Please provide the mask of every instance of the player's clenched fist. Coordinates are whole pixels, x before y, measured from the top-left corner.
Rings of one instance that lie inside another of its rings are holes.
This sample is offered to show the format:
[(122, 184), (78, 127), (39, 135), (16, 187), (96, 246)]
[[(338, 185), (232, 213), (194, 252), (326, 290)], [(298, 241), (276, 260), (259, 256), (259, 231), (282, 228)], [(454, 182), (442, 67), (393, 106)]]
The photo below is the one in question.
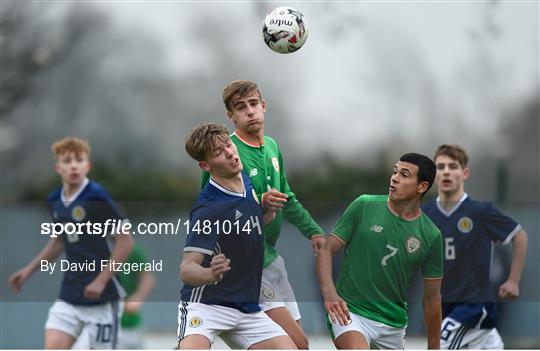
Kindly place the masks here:
[(499, 297), (509, 300), (513, 300), (519, 297), (519, 285), (513, 281), (509, 280), (500, 286), (499, 291)]
[(32, 271), (26, 268), (23, 268), (15, 273), (10, 277), (9, 282), (11, 288), (14, 293), (19, 293), (21, 288), (25, 281), (29, 278), (32, 273)]
[(288, 195), (284, 194), (273, 188), (262, 195), (262, 206), (265, 211), (271, 211), (276, 212), (282, 209), (284, 205), (288, 199)]
[(98, 278), (96, 278), (89, 284), (85, 286), (84, 293), (84, 297), (88, 299), (99, 299), (104, 290), (106, 286), (106, 282), (105, 282)]
[(224, 254), (220, 254), (213, 256), (212, 261), (211, 259), (210, 266), (211, 272), (215, 279), (215, 281), (219, 281), (219, 280), (223, 279), (223, 274), (227, 272), (231, 269), (230, 264), (230, 259), (227, 259)]
[(344, 326), (349, 324), (351, 320), (350, 314), (347, 306), (345, 301), (337, 294), (333, 294), (330, 298), (325, 298), (325, 308), (333, 324), (337, 322), (341, 325)]

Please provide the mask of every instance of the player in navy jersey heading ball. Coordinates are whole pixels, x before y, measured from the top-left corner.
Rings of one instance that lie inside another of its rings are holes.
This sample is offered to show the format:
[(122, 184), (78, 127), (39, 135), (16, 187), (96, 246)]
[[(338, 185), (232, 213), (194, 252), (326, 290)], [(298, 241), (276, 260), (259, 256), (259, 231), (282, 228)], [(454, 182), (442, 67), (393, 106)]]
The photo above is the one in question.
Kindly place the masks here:
[(504, 245), (513, 242), (511, 269), (507, 281), (500, 286), (498, 293), (500, 298), (512, 300), (519, 296), (519, 284), (525, 260), (528, 240), (526, 232), (511, 218), (503, 214), (490, 203), (472, 200), (465, 192), (464, 183), (469, 176), (468, 157), (465, 151), (457, 145), (442, 145), (437, 149), (434, 159), (437, 169), (438, 198), (424, 205), (422, 209), (440, 229), (444, 238), (445, 250), (444, 278), (442, 284), (442, 304), (443, 320), (441, 330), (441, 349), (503, 349), (503, 342), (496, 329), (497, 319), (494, 298), (491, 293), (489, 277), (493, 243), (500, 242)]
[(179, 275), (184, 285), (181, 291), (178, 318), (178, 347), (182, 349), (209, 349), (218, 334), (231, 348), (268, 349), (294, 349), (295, 345), (288, 335), (259, 308), (259, 298), (263, 268), (264, 240), (262, 229), (264, 222), (272, 219), (275, 215), (272, 211), (263, 216), (262, 209), (248, 176), (242, 173), (242, 165), (235, 144), (231, 141), (227, 127), (216, 124), (204, 124), (194, 129), (186, 139), (186, 152), (198, 162), (201, 169), (210, 173), (210, 181), (201, 191), (190, 214), (190, 224)]
[[(64, 252), (70, 265), (95, 264), (92, 268), (65, 271), (58, 300), (51, 306), (45, 328), (45, 349), (70, 349), (76, 341), (79, 348), (115, 348), (118, 334), (118, 324), (122, 311), (120, 301), (125, 293), (107, 263), (102, 266), (102, 261), (110, 260), (120, 264), (126, 259), (133, 245), (131, 235), (97, 235), (81, 230), (80, 234), (71, 234), (66, 225), (66, 233), (50, 238), (43, 250), (25, 267), (11, 276), (9, 284), (17, 294), (24, 283), (40, 265), (42, 260), (53, 262)], [(83, 224), (89, 222), (100, 225), (104, 228), (107, 221), (120, 221), (126, 220), (110, 196), (101, 185), (88, 179), (87, 175), (90, 169), (90, 147), (86, 141), (75, 138), (65, 138), (53, 144), (52, 149), (56, 159), (55, 169), (62, 179), (62, 186), (50, 194), (48, 199), (54, 223), (75, 224)]]

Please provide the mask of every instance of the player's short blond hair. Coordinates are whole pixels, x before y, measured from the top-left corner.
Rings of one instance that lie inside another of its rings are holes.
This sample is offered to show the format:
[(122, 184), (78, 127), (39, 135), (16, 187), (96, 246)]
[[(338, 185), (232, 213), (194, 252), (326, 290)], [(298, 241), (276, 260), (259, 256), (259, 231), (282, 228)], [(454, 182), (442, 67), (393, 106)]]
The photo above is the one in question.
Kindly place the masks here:
[(254, 91), (258, 94), (260, 100), (262, 97), (261, 93), (257, 84), (251, 81), (245, 80), (235, 80), (226, 85), (223, 91), (223, 101), (227, 110), (232, 113), (232, 107), (231, 103), (233, 98), (237, 96), (241, 98), (245, 96)]
[(201, 124), (192, 130), (186, 139), (185, 146), (186, 151), (191, 157), (197, 161), (206, 161), (209, 155), (218, 147), (226, 142), (229, 138), (229, 131), (226, 126), (213, 123)]
[(63, 155), (67, 153), (74, 153), (76, 157), (78, 157), (83, 154), (86, 154), (89, 158), (91, 151), (90, 145), (87, 140), (85, 140), (73, 137), (65, 137), (65, 138), (55, 141), (51, 147), (53, 155), (57, 159)]
[(442, 156), (447, 156), (454, 160), (458, 161), (458, 162), (463, 169), (468, 165), (469, 158), (465, 150), (458, 145), (454, 144), (443, 144), (438, 147), (434, 155), (433, 161), (436, 161), (437, 157)]

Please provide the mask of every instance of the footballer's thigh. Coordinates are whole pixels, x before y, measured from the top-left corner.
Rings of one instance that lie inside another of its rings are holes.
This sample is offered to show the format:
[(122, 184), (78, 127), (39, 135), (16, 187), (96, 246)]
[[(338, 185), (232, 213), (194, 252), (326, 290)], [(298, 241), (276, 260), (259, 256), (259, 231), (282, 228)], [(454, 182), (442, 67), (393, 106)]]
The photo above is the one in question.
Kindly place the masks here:
[(180, 301), (178, 308), (178, 328), (177, 333), (179, 342), (178, 347), (182, 349), (201, 348), (209, 348), (214, 342), (216, 337), (222, 333), (232, 330), (236, 325), (241, 311), (228, 307), (192, 302)]
[(75, 306), (60, 300), (58, 300), (50, 307), (45, 327), (45, 349), (67, 349), (71, 348), (80, 334), (83, 326), (82, 322), (78, 317), (77, 310)]
[(230, 331), (221, 335), (222, 339), (232, 348), (246, 349), (251, 348), (255, 349), (268, 348), (278, 348), (297, 349), (294, 343), (284, 330), (265, 313), (261, 311), (262, 312), (244, 313), (239, 311), (238, 324)]
[(296, 346), (292, 339), (287, 335), (282, 336), (274, 337), (273, 338), (259, 342), (250, 346), (248, 349), (250, 350), (269, 349), (296, 349)]
[(297, 349), (308, 349), (309, 345), (307, 337), (303, 331), (299, 322), (294, 320), (289, 311), (286, 307), (279, 307), (270, 310), (264, 311), (268, 316), (280, 326), (281, 326), (286, 333), (291, 337), (295, 344)]
[(364, 335), (359, 331), (354, 330), (350, 330), (342, 334), (335, 339), (334, 343), (337, 349), (369, 349), (369, 343)]
[(334, 343), (338, 349), (369, 349), (371, 344), (382, 349), (403, 349), (404, 345), (405, 327), (401, 328), (392, 327), (380, 322), (374, 321), (354, 313), (350, 313), (351, 317), (351, 321), (348, 325), (342, 326), (337, 322), (332, 324), (327, 314), (327, 324), (334, 338)]
[(300, 325), (299, 321), (301, 317), (299, 311), (292, 288), (289, 283), (283, 259), (279, 255), (276, 260), (263, 270), (260, 299), (260, 305), (263, 311), (267, 313), (269, 317), (282, 327), (285, 331), (293, 340), (298, 349), (308, 349), (308, 340)]
[(75, 342), (75, 338), (71, 335), (65, 332), (59, 330), (51, 329), (45, 329), (45, 349), (71, 349)]

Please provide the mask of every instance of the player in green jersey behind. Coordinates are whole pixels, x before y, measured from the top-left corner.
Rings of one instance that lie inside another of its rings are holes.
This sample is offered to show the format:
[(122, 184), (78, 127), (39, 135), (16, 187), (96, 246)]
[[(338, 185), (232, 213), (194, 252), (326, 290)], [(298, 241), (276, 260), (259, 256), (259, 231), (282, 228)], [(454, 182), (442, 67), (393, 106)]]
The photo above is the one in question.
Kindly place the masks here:
[[(323, 231), (297, 199), (286, 179), (281, 152), (276, 141), (264, 133), (264, 115), (267, 105), (256, 83), (244, 80), (237, 80), (228, 84), (223, 90), (223, 100), (228, 118), (234, 123), (236, 129), (230, 138), (236, 146), (245, 171), (248, 175), (265, 211), (277, 212), (274, 220), (264, 225), (265, 248), (260, 301), (261, 308), (278, 324), (282, 327), (293, 340), (299, 349), (308, 349), (308, 341), (300, 325), (301, 318), (294, 294), (289, 282), (283, 260), (276, 250), (275, 246), (280, 234), (283, 218), (295, 226), (310, 241), (315, 255), (325, 241)], [(209, 174), (205, 172), (202, 176), (203, 187), (209, 180)]]
[[(435, 164), (426, 156), (410, 153), (402, 156), (393, 168), (388, 195), (362, 195), (352, 202), (340, 219), (317, 256), (317, 273), (327, 312), (327, 322), (336, 347), (340, 349), (367, 349), (371, 346), (386, 349), (403, 349), (405, 330), (407, 323), (407, 290), (417, 272), (421, 271), (424, 278), (423, 306), (429, 349), (440, 349), (441, 303), (440, 291), (443, 267), (443, 246), (441, 232), (420, 209), (420, 200), (433, 184), (436, 172)], [(332, 280), (332, 259), (335, 253), (345, 247), (345, 252), (336, 288)]]

